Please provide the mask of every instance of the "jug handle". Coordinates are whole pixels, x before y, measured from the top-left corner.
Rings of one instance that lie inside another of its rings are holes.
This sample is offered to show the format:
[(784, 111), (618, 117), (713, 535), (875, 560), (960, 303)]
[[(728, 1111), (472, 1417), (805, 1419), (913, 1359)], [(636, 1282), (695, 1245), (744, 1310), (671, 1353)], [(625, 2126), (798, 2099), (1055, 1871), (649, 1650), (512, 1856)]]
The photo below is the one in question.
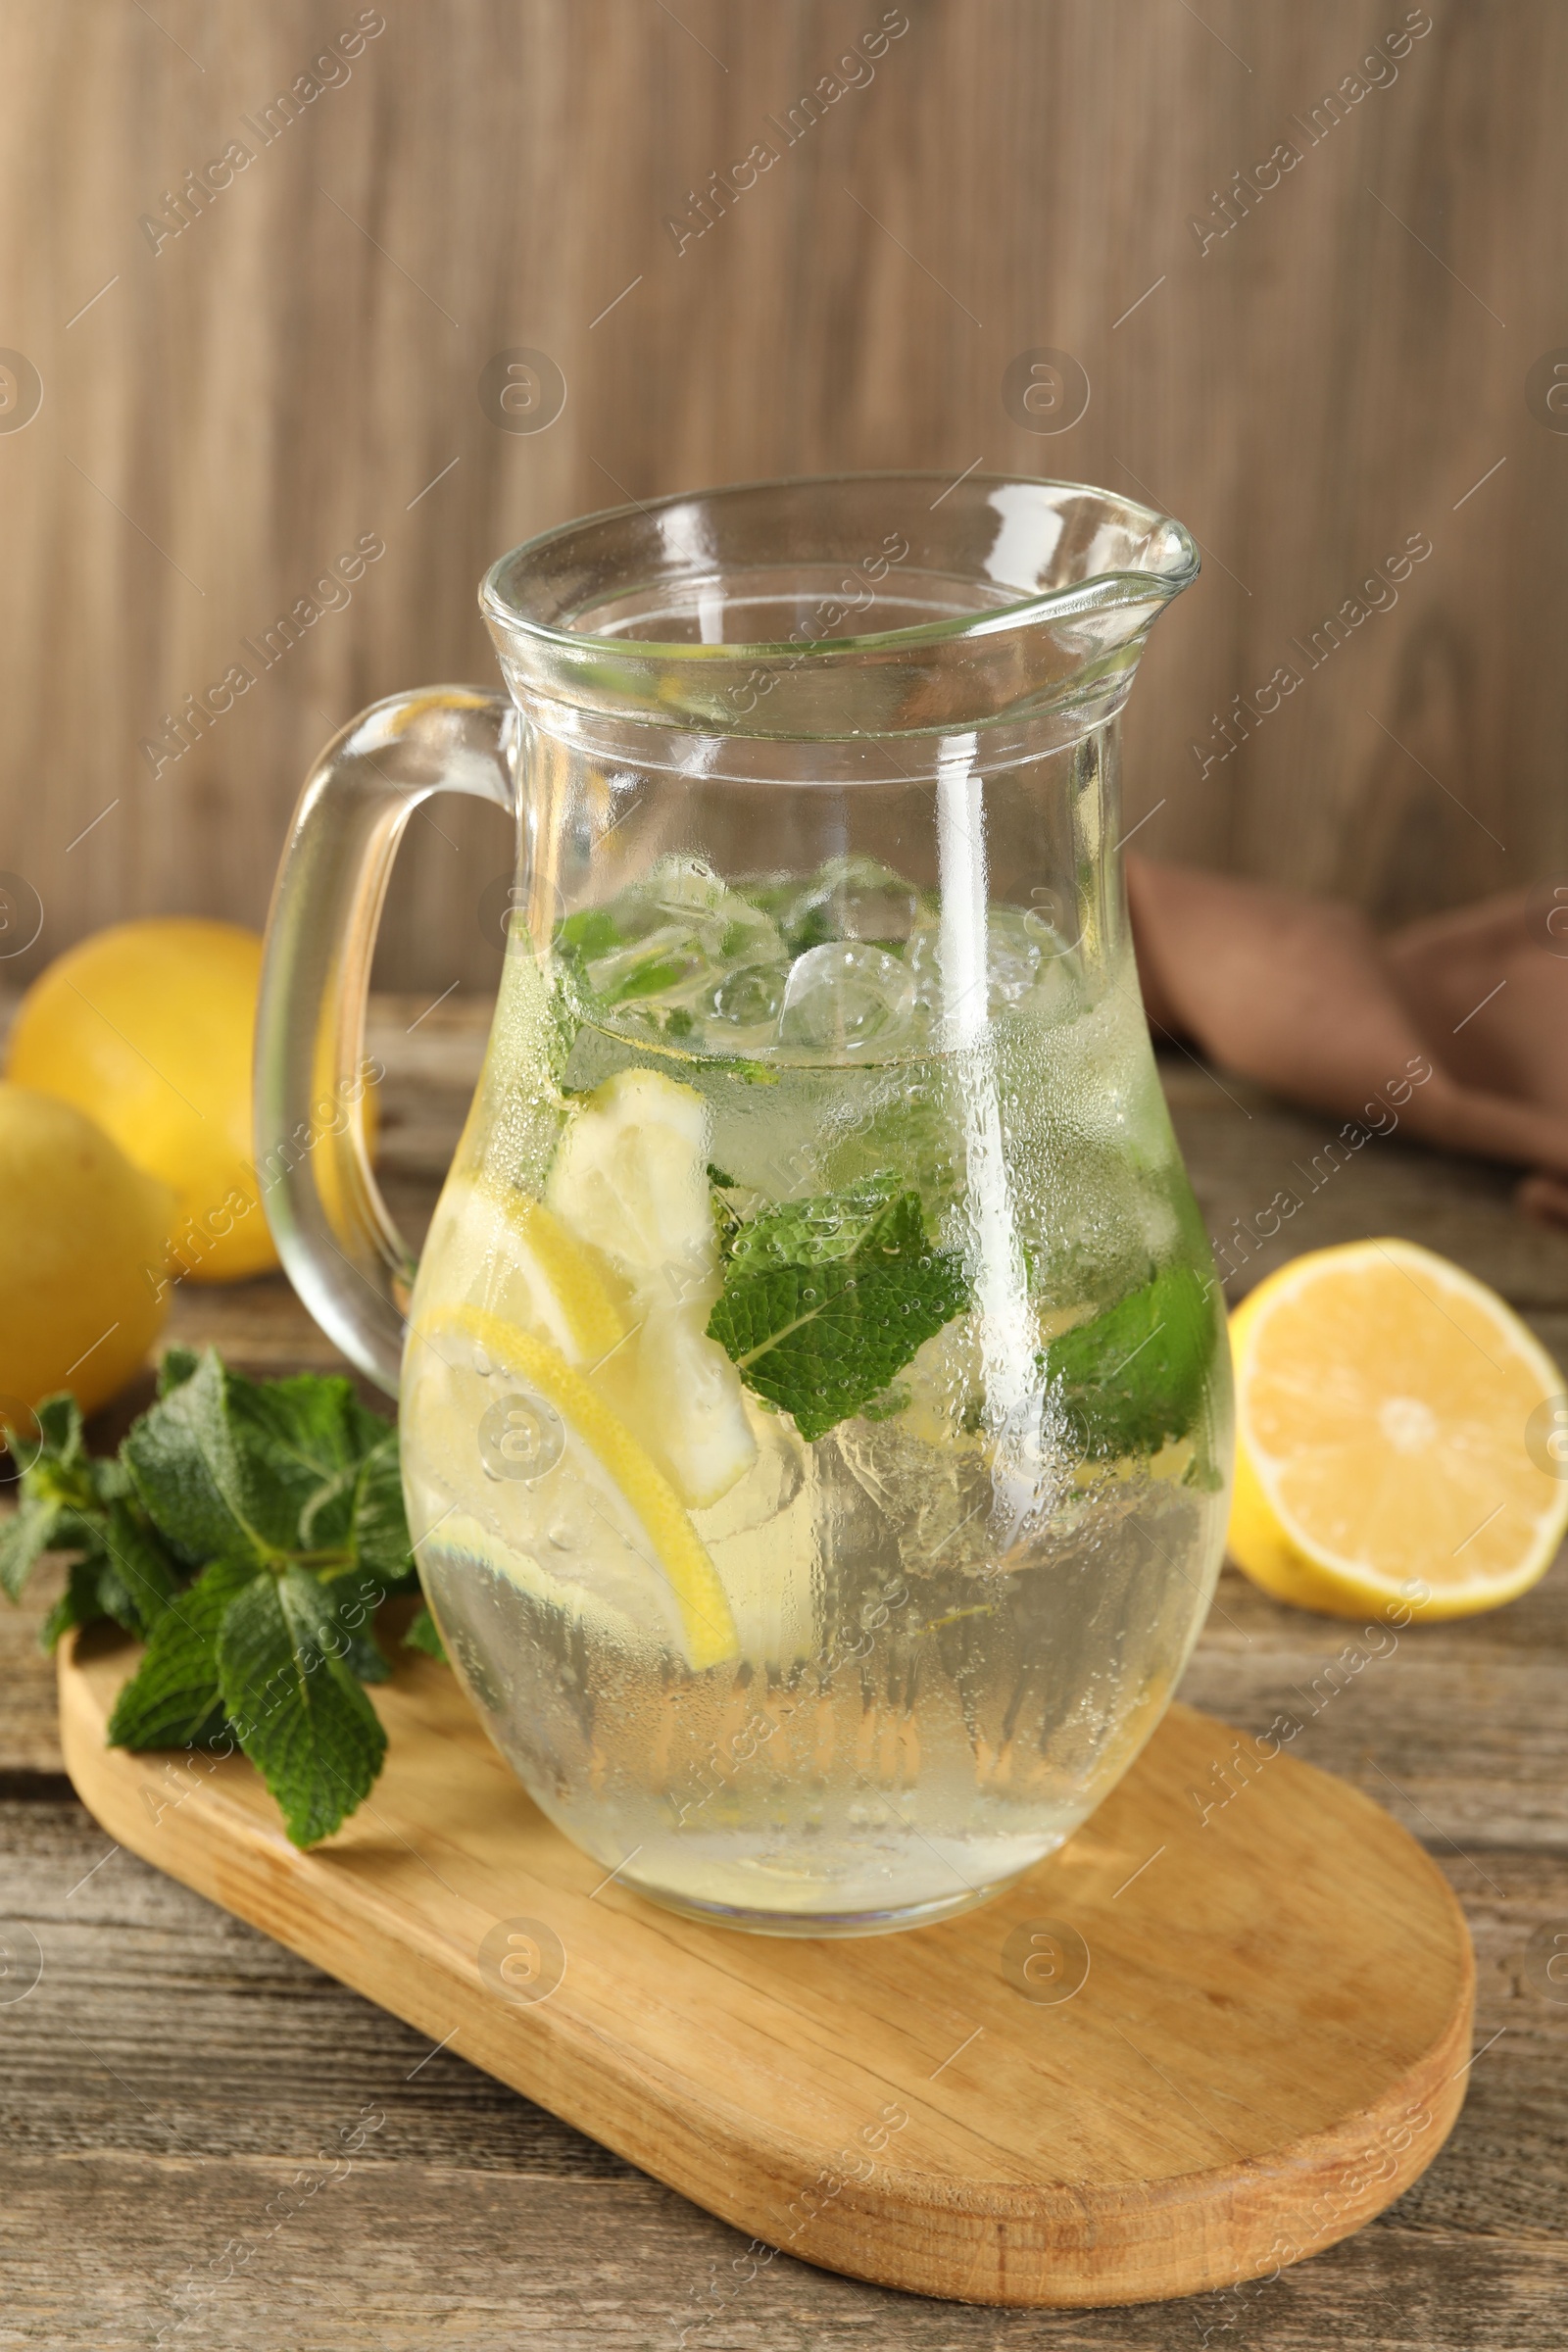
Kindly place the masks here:
[(398, 843), (415, 808), (440, 791), (463, 791), (514, 812), (515, 710), (506, 696), (451, 685), (389, 698), (361, 713), (329, 743), (306, 780), (276, 881), (268, 928), (257, 1028), (254, 1103), (258, 1188), (284, 1268), (318, 1325), (356, 1365), (387, 1392), (396, 1394), (416, 1261), (394, 1226), (371, 1172), (357, 1105), (375, 1074), (364, 1060), (366, 1002), (376, 929)]

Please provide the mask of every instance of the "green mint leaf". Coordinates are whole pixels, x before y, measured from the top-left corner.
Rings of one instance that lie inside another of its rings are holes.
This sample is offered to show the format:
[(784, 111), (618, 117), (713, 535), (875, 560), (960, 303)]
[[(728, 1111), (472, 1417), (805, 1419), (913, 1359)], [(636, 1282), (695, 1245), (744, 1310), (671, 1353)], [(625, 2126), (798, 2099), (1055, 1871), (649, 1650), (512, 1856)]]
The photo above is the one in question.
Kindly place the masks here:
[(752, 1219), (733, 1244), (723, 1289), (708, 1325), (756, 1394), (792, 1415), (803, 1439), (812, 1442), (879, 1396), (917, 1349), (969, 1302), (959, 1257), (930, 1248), (917, 1192), (894, 1193), (889, 1179), (848, 1194), (782, 1205)]
[(136, 1525), (129, 1535), (119, 1529), (118, 1556), (110, 1548), (109, 1529), (100, 1530), (69, 1568), (67, 1589), (40, 1628), (40, 1647), (52, 1654), (66, 1631), (107, 1617), (143, 1640), (180, 1587), (168, 1562), (161, 1557), (143, 1559), (143, 1547), (152, 1552), (156, 1540)]
[(67, 1505), (61, 1507), (53, 1547), (60, 1551), (91, 1550), (100, 1549), (107, 1523), (107, 1512), (94, 1503), (84, 1508)]
[(1102, 1459), (1156, 1451), (1167, 1441), (1187, 1434), (1200, 1413), (1218, 1331), (1211, 1283), (1188, 1265), (1171, 1266), (1102, 1314), (1059, 1335), (1047, 1348), (1045, 1365), (1089, 1455)]
[(322, 1602), (322, 1642), (329, 1655), (337, 1657), (363, 1683), (380, 1683), (389, 1679), (391, 1667), (373, 1636), (372, 1623), (375, 1610), (388, 1595), (385, 1582), (374, 1572), (355, 1565), (316, 1579)]
[[(14, 1432), (10, 1424), (3, 1424), (7, 1438), (18, 1440), (12, 1458), (24, 1458), (37, 1450), (20, 1479), (18, 1519), (27, 1519), (25, 1533), (12, 1521), (0, 1541), (1, 1553), (9, 1537), (19, 1580), (25, 1578), (38, 1554), (34, 1543), (38, 1519), (26, 1506), (53, 1506), (61, 1515), (46, 1547), (63, 1548), (93, 1541), (99, 1505), (115, 1488), (114, 1465), (93, 1462), (86, 1453), (80, 1413), (73, 1396), (61, 1394), (42, 1400), (32, 1418), (33, 1425)], [(5, 1568), (0, 1565), (0, 1580), (15, 1596), (21, 1586), (11, 1588)]]
[(439, 1630), (427, 1605), (421, 1605), (404, 1635), (402, 1646), (420, 1652), (444, 1664), (450, 1663)]
[(24, 1494), (17, 1509), (0, 1527), (0, 1585), (13, 1601), (18, 1600), (39, 1557), (56, 1544), (64, 1515), (60, 1504), (50, 1496)]
[(744, 1229), (744, 1219), (741, 1206), (727, 1198), (726, 1194), (743, 1192), (734, 1180), (710, 1165), (708, 1170), (711, 1218), (720, 1260), (727, 1263), (736, 1238)]
[(193, 1563), (219, 1555), (275, 1561), (294, 1552), (340, 1553), (350, 1559), (361, 1464), (389, 1438), (388, 1425), (361, 1403), (348, 1379), (308, 1375), (260, 1384), (227, 1371), (211, 1351), (137, 1422), (122, 1449), (137, 1494), (160, 1533)]
[(567, 917), (560, 926), (557, 935), (557, 945), (569, 954), (586, 959), (597, 958), (622, 944), (620, 933), (612, 915), (605, 908), (588, 908)]
[(161, 1398), (192, 1377), (200, 1365), (201, 1357), (198, 1351), (176, 1346), (168, 1349), (161, 1362), (157, 1382), (157, 1395)]
[(373, 1708), (341, 1655), (343, 1635), (328, 1592), (318, 1579), (295, 1567), (257, 1577), (233, 1597), (222, 1619), (217, 1649), (223, 1701), (245, 1753), (261, 1772), (281, 1810), (290, 1841), (305, 1847), (331, 1834), (365, 1797), (380, 1770), (387, 1740)]
[(691, 967), (688, 957), (659, 955), (637, 964), (604, 995), (603, 1003), (612, 1005), (659, 994), (676, 985), (688, 975)]
[(381, 1440), (359, 1463), (353, 1494), (349, 1539), (356, 1563), (381, 1580), (385, 1595), (414, 1588), (416, 1573), (401, 1478), (398, 1433), (377, 1422)]
[(215, 1351), (209, 1350), (191, 1375), (152, 1406), (131, 1429), (121, 1449), (139, 1497), (158, 1530), (193, 1564), (221, 1556), (260, 1564), (287, 1543), (286, 1511), (258, 1510), (245, 1461), (228, 1417), (225, 1370)]
[(16, 1593), (45, 1548), (77, 1553), (43, 1635), (51, 1647), (68, 1629), (109, 1616), (146, 1641), (145, 1656), (120, 1695), (108, 1730), (110, 1743), (138, 1750), (212, 1742), (228, 1725), (281, 1805), (290, 1838), (305, 1846), (331, 1833), (364, 1797), (380, 1768), (386, 1738), (361, 1684), (386, 1681), (391, 1669), (372, 1633), (373, 1613), (383, 1598), (416, 1583), (402, 1493), (396, 1429), (361, 1403), (350, 1381), (310, 1376), (258, 1384), (226, 1371), (216, 1353), (171, 1348), (162, 1363), (158, 1399), (129, 1432), (118, 1462), (89, 1458), (75, 1400), (64, 1395), (38, 1408), (43, 1445), (21, 1484), (20, 1509), (0, 1523), (0, 1583)]
[(789, 1265), (814, 1265), (851, 1256), (864, 1246), (895, 1207), (900, 1233), (907, 1228), (912, 1202), (913, 1230), (923, 1245), (918, 1195), (904, 1191), (895, 1176), (865, 1182), (849, 1192), (770, 1206), (742, 1226), (731, 1245), (730, 1263), (749, 1272)]
[(134, 1498), (134, 1488), (128, 1471), (120, 1457), (110, 1458), (91, 1458), (84, 1464), (86, 1489), (92, 1499), (92, 1505), (99, 1509), (108, 1508), (116, 1499)]
[(75, 1552), (66, 1591), (43, 1630), (51, 1646), (70, 1628), (108, 1616), (146, 1640), (144, 1659), (121, 1694), (109, 1727), (110, 1743), (139, 1749), (212, 1741), (227, 1724), (279, 1801), (294, 1842), (307, 1845), (331, 1833), (363, 1798), (378, 1772), (386, 1740), (361, 1684), (385, 1681), (392, 1670), (371, 1630), (381, 1600), (416, 1584), (394, 1427), (362, 1404), (350, 1381), (310, 1375), (260, 1384), (226, 1371), (216, 1353), (171, 1348), (163, 1361), (157, 1401), (127, 1435), (118, 1462), (89, 1458), (75, 1402), (64, 1396), (38, 1408), (44, 1444), (21, 1485), (21, 1508), (0, 1525), (0, 1581), (16, 1592), (44, 1548)]
[(91, 1622), (106, 1613), (100, 1594), (101, 1555), (91, 1554), (71, 1562), (65, 1591), (49, 1612), (39, 1632), (39, 1647), (51, 1655), (67, 1631)]
[(215, 1561), (168, 1607), (154, 1628), (139, 1669), (119, 1694), (107, 1731), (108, 1743), (138, 1751), (207, 1742), (220, 1734), (225, 1713), (218, 1660), (218, 1639), (227, 1611), (259, 1574), (251, 1562)]
[(303, 1375), (258, 1384), (231, 1373), (226, 1376), (226, 1405), (255, 1517), (278, 1549), (318, 1551), (343, 1548), (349, 1540), (359, 1467), (366, 1455), (388, 1437), (388, 1425), (361, 1403), (350, 1381), (340, 1376)]
[(144, 1640), (184, 1586), (174, 1562), (141, 1513), (127, 1501), (119, 1498), (110, 1505), (107, 1522), (100, 1539), (101, 1553), (98, 1580), (100, 1610)]
[(44, 1399), (36, 1408), (36, 1418), (42, 1435), (44, 1459), (52, 1458), (60, 1466), (78, 1467), (87, 1461), (82, 1417), (74, 1396), (66, 1391)]
[(785, 944), (792, 957), (796, 957), (813, 948), (830, 942), (838, 936), (827, 902), (806, 904), (784, 929)]

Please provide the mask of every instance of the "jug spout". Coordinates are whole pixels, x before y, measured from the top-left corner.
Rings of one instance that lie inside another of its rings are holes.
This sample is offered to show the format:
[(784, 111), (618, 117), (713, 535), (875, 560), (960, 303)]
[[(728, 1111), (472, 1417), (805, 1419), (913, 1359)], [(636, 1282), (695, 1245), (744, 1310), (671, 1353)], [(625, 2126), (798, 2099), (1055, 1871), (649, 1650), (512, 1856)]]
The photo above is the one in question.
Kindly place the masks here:
[(614, 511), (544, 535), (504, 557), (484, 580), (480, 602), (512, 689), (524, 709), (532, 701), (694, 735), (819, 742), (1012, 727), (1059, 711), (1079, 727), (1111, 717), (1125, 696), (1152, 620), (1199, 572), (1198, 548), (1181, 523), (1140, 504), (1084, 484), (972, 475), (956, 485), (942, 475), (891, 473), (745, 486)]

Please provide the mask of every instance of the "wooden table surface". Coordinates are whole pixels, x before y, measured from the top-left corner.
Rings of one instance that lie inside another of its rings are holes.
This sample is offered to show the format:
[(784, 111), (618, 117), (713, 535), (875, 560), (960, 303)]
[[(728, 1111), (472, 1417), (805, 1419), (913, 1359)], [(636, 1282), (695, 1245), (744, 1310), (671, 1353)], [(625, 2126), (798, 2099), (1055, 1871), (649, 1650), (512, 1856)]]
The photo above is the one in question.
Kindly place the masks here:
[[(1544, 1968), (1552, 1930), (1568, 1933), (1568, 1578), (1561, 1563), (1531, 1595), (1491, 1617), (1402, 1633), (1396, 1650), (1336, 1690), (1324, 1672), (1356, 1628), (1279, 1607), (1227, 1568), (1181, 1695), (1257, 1733), (1285, 1706), (1313, 1713), (1296, 1751), (1356, 1783), (1427, 1843), (1463, 1902), (1478, 1949), (1479, 1994), (1472, 2084), (1455, 2135), (1421, 2181), (1362, 2234), (1267, 2283), (1191, 2302), (1080, 2315), (1004, 2313), (891, 2294), (779, 2258), (751, 2278), (743, 2239), (642, 2174), (108, 1841), (71, 1792), (56, 1740), (52, 1670), (34, 1646), (48, 1582), (0, 1624), (0, 1943), (29, 1929), (44, 1955), (36, 1987), (0, 2007), (0, 2346), (409, 2352), (449, 2345), (672, 2352), (697, 2298), (708, 2299), (702, 2352), (1016, 2352), (1036, 2346), (1144, 2352), (1231, 2347), (1544, 2352), (1568, 2343), (1568, 1985), (1552, 1988)], [(1568, 1241), (1518, 1218), (1504, 1175), (1381, 1140), (1310, 1193), (1311, 1160), (1333, 1128), (1178, 1060), (1164, 1070), (1177, 1128), (1212, 1234), (1251, 1224), (1283, 1187), (1303, 1205), (1230, 1291), (1296, 1250), (1372, 1234), (1400, 1233), (1454, 1257), (1510, 1298), (1560, 1360), (1568, 1360)], [(485, 1008), (447, 1004), (408, 1031), (422, 1004), (381, 999), (370, 1043), (389, 1067), (381, 1169), (389, 1200), (416, 1238), (429, 1209), (476, 1071)], [(280, 1279), (177, 1296), (170, 1337), (217, 1344), (239, 1368), (262, 1373), (337, 1361)], [(346, 2175), (329, 2153), (363, 2112), (370, 2128)]]

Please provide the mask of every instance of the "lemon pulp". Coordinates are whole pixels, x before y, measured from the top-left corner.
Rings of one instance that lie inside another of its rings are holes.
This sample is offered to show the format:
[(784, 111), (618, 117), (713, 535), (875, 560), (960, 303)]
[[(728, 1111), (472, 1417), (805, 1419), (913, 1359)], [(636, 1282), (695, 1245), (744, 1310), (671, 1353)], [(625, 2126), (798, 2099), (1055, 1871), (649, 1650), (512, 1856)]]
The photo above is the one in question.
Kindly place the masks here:
[(1568, 1524), (1568, 1483), (1540, 1465), (1527, 1443), (1531, 1418), (1564, 1390), (1562, 1373), (1504, 1301), (1463, 1270), (1414, 1244), (1390, 1238), (1311, 1252), (1280, 1269), (1245, 1300), (1231, 1320), (1238, 1396), (1238, 1476), (1229, 1536), (1230, 1553), (1254, 1580), (1283, 1599), (1337, 1614), (1458, 1616), (1495, 1605), (1527, 1590), (1548, 1567)]

